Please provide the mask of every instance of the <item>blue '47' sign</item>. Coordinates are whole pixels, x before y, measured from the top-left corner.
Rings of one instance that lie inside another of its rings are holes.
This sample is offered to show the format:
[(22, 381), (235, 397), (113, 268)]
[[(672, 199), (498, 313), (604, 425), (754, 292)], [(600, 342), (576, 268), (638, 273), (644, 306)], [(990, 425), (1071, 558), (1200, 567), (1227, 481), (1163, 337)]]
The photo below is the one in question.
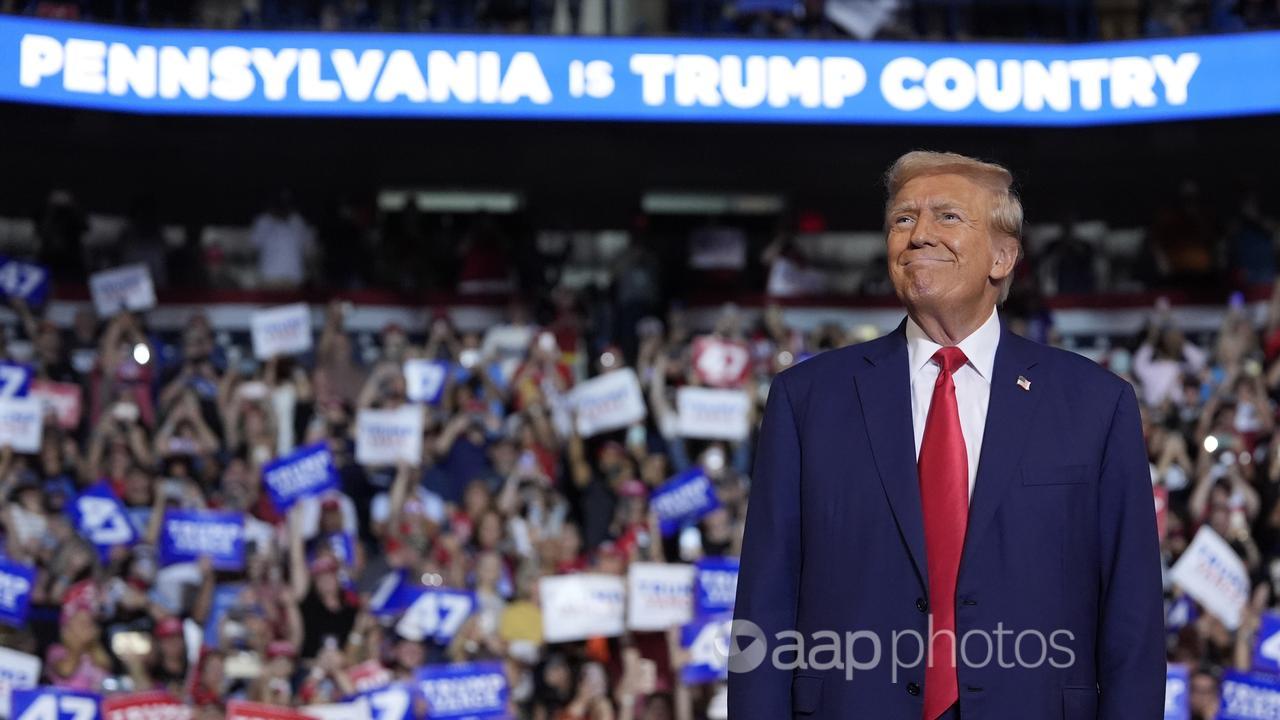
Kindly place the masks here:
[(5, 257), (0, 255), (0, 298), (19, 298), (31, 305), (39, 305), (44, 303), (48, 296), (49, 276), (47, 269), (42, 266)]
[(14, 690), (11, 697), (11, 717), (15, 720), (98, 720), (99, 716), (100, 697), (96, 694), (49, 687), (41, 687), (36, 689)]

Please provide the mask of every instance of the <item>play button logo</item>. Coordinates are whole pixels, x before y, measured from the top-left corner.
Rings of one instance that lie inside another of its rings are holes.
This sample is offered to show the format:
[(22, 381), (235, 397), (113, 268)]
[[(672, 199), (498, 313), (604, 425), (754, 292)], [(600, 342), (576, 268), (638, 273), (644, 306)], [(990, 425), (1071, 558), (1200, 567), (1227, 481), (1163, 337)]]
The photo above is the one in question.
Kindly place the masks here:
[(717, 652), (723, 651), (727, 656), (729, 673), (746, 673), (756, 669), (765, 659), (768, 650), (766, 636), (760, 627), (749, 620), (735, 619), (731, 624), (727, 648), (717, 647)]

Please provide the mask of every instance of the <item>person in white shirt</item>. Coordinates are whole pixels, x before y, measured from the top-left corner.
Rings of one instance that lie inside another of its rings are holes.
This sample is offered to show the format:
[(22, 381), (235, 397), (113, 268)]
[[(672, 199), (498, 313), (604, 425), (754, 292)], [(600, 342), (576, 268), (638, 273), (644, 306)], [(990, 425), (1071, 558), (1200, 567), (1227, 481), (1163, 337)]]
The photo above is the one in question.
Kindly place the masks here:
[(315, 254), (315, 244), (312, 232), (302, 217), (294, 210), (290, 194), (282, 191), (269, 210), (256, 217), (250, 231), (250, 242), (258, 251), (259, 277), (264, 286), (275, 288), (296, 288), (301, 286), (305, 279), (308, 260)]

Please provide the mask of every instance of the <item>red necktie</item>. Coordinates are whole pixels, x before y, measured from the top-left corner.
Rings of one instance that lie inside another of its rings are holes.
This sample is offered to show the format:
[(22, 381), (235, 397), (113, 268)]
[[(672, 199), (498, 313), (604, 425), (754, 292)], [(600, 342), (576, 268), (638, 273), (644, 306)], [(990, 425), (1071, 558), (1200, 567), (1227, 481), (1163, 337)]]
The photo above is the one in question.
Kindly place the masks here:
[(966, 531), (969, 487), (967, 454), (958, 411), (953, 373), (968, 361), (958, 346), (940, 348), (931, 358), (940, 368), (924, 430), (918, 461), (918, 469), (924, 524), (929, 590), (929, 608), (932, 614), (932, 632), (925, 676), (924, 720), (935, 720), (958, 700), (958, 682), (956, 670), (955, 595), (958, 569)]

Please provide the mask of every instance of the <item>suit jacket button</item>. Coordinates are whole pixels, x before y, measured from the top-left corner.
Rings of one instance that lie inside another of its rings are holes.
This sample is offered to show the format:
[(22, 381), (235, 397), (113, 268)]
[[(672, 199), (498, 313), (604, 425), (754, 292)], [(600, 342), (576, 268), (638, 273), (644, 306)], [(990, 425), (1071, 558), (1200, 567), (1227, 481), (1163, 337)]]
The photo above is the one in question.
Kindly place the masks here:
[(909, 682), (906, 687), (907, 692), (912, 696), (916, 696), (920, 695), (921, 689), (917, 683), (913, 682)]
[(915, 602), (916, 608), (921, 612), (928, 612), (928, 602), (923, 598), (917, 598)]

